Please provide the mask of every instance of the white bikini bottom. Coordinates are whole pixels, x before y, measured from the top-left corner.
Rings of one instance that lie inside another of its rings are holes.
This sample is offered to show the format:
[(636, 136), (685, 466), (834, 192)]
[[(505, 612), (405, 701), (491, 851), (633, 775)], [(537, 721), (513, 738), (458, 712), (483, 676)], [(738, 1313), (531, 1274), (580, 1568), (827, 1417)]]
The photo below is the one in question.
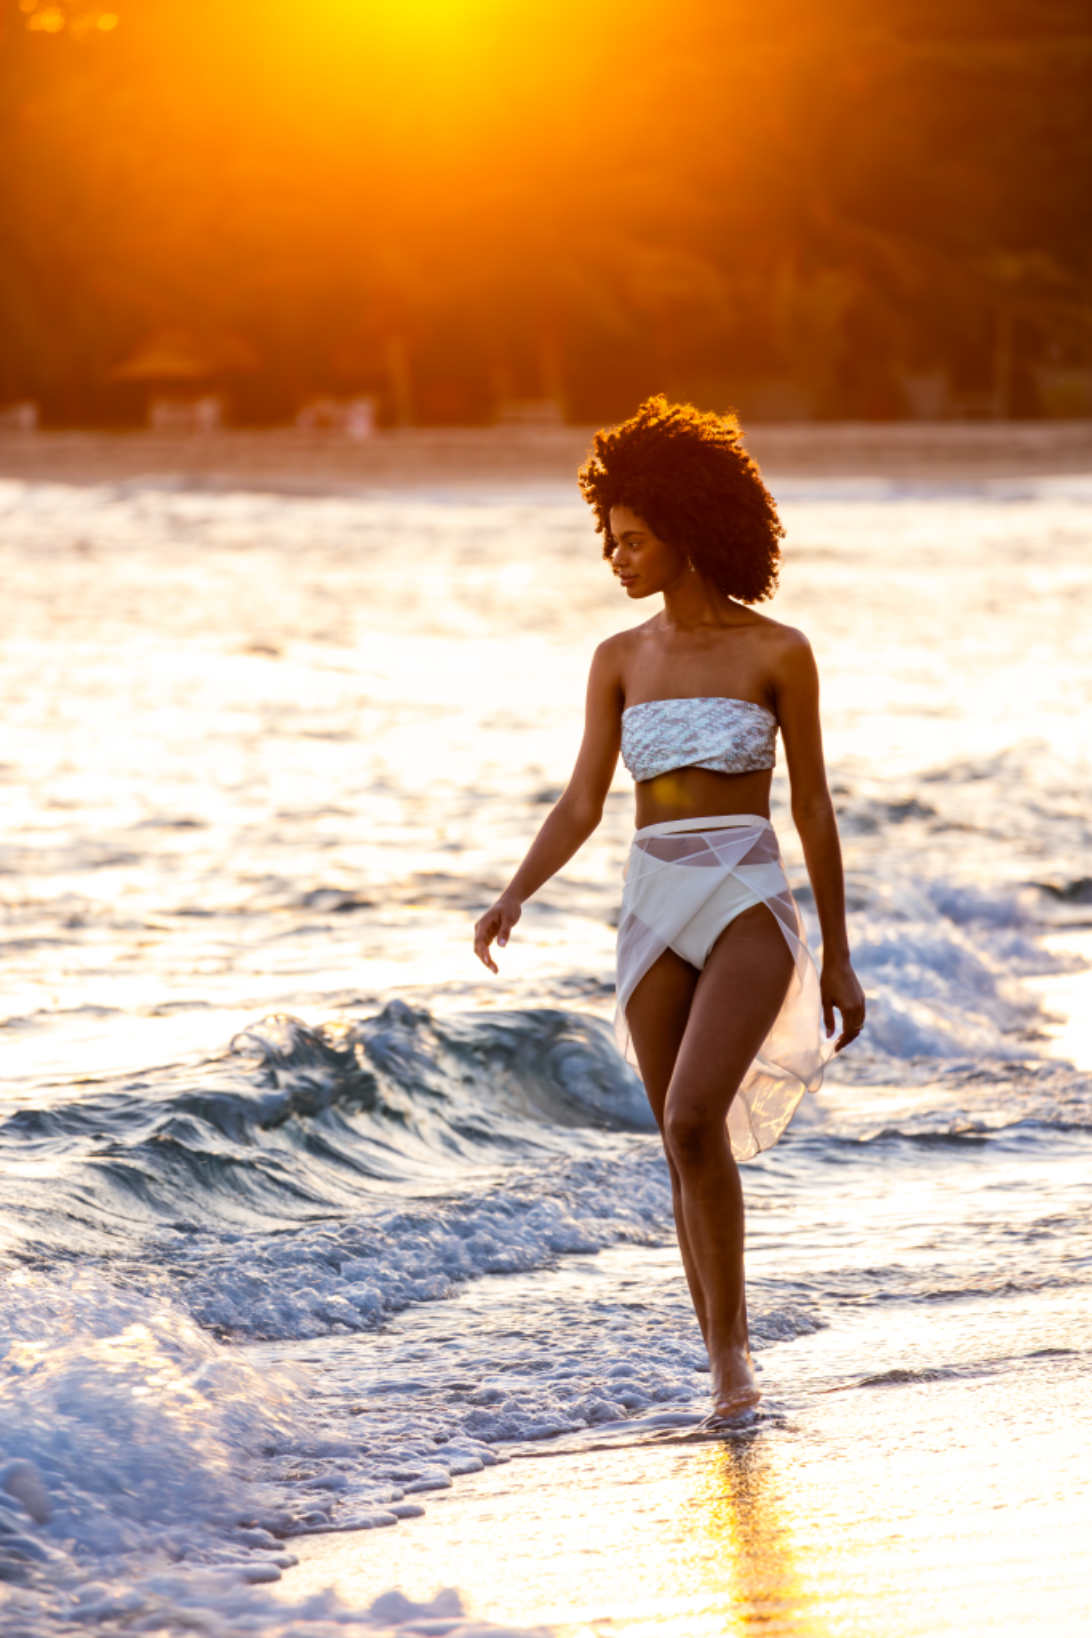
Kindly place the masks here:
[(818, 974), (806, 943), (805, 930), (786, 878), (774, 830), (768, 820), (754, 815), (732, 815), (661, 823), (636, 831), (628, 858), (618, 932), (616, 1033), (627, 1060), (638, 1067), (625, 1013), (635, 988), (657, 959), (669, 948), (700, 972), (721, 933), (746, 909), (763, 903), (772, 911), (793, 956), (794, 969), (781, 1011), (728, 1108), (727, 1129), (735, 1159), (748, 1160), (777, 1142), (806, 1091), (816, 1091), (835, 1045), (824, 1034)]

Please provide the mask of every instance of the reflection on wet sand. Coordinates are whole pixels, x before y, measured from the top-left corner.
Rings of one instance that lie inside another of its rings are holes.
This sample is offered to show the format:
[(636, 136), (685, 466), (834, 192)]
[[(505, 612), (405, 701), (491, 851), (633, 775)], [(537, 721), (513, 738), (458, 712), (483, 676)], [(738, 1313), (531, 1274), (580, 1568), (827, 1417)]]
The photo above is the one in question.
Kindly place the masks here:
[(721, 1591), (726, 1571), (730, 1589), (730, 1605), (722, 1611), (732, 1624), (722, 1630), (744, 1634), (757, 1630), (790, 1638), (819, 1638), (827, 1629), (817, 1621), (799, 1564), (800, 1547), (792, 1528), (789, 1498), (782, 1493), (779, 1477), (760, 1436), (708, 1447), (700, 1453), (690, 1468), (694, 1487), (692, 1548), (694, 1577)]
[[(717, 1439), (663, 1407), (648, 1420), (603, 1424), (563, 1438), (508, 1445), (516, 1458), (422, 1496), (426, 1515), (390, 1529), (296, 1537), (290, 1546), (300, 1559), (274, 1591), (290, 1605), (332, 1587), (347, 1606), (362, 1611), (391, 1586), (425, 1602), (443, 1586), (460, 1588), (472, 1620), (548, 1629), (557, 1638), (916, 1638), (1011, 1638), (1085, 1632), (1092, 1383), (1083, 1342), (1087, 1285), (1058, 1278), (1047, 1293), (988, 1290), (937, 1305), (922, 1322), (915, 1304), (843, 1304), (836, 1323), (759, 1352), (768, 1396), (752, 1426)], [(531, 1275), (475, 1282), (446, 1305), (447, 1329), (424, 1306), (378, 1337), (278, 1346), (277, 1360), (326, 1361), (323, 1377), (390, 1420), (400, 1403), (368, 1387), (406, 1377), (404, 1404), (420, 1396), (417, 1378), (439, 1377), (440, 1360), (469, 1362), (487, 1347), (491, 1382), (515, 1393), (521, 1372), (540, 1377), (547, 1333), (534, 1327), (540, 1310), (591, 1370), (596, 1328), (611, 1350), (621, 1335), (610, 1319), (626, 1304), (650, 1309), (669, 1333), (681, 1327), (685, 1290), (672, 1247), (626, 1246)], [(1025, 1148), (1007, 1176), (991, 1161), (988, 1186), (1004, 1195), (1010, 1235), (1020, 1227), (1015, 1203), (1035, 1172)], [(1081, 1150), (1067, 1164), (1049, 1156), (1055, 1208), (1087, 1195), (1088, 1155)], [(1041, 1279), (1045, 1244), (1031, 1192)], [(798, 1226), (795, 1254), (810, 1270), (805, 1234)], [(820, 1209), (814, 1196), (801, 1205), (800, 1224)], [(928, 1198), (919, 1174), (914, 1198)]]
[(766, 1429), (710, 1444), (685, 1443), (675, 1457), (662, 1444), (582, 1451), (555, 1463), (524, 1459), (464, 1482), (454, 1494), (430, 1500), (428, 1524), (383, 1534), (382, 1540), (324, 1535), (294, 1544), (302, 1563), (284, 1579), (284, 1597), (299, 1598), (333, 1585), (346, 1604), (364, 1608), (385, 1585), (395, 1584), (415, 1599), (428, 1598), (444, 1583), (467, 1589), (474, 1618), (541, 1624), (560, 1638), (716, 1638), (760, 1632), (783, 1638), (825, 1638), (828, 1628), (817, 1607), (821, 1586), (814, 1528), (794, 1529), (792, 1474), (780, 1469)]

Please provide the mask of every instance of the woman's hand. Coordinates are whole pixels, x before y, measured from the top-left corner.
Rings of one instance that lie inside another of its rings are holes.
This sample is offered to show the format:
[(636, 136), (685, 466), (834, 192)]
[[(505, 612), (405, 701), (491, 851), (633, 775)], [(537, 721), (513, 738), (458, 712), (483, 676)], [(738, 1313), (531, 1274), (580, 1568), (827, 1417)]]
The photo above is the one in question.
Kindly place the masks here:
[(835, 1007), (841, 1013), (842, 1029), (834, 1050), (840, 1052), (861, 1033), (865, 1022), (866, 1008), (864, 993), (848, 959), (836, 962), (824, 962), (820, 981), (823, 1017), (828, 1039), (835, 1032)]
[(521, 917), (521, 903), (503, 894), (495, 903), (477, 922), (474, 929), (474, 951), (483, 964), (495, 975), (499, 970), (490, 952), (490, 946), (495, 939), (499, 948), (504, 948), (513, 929)]

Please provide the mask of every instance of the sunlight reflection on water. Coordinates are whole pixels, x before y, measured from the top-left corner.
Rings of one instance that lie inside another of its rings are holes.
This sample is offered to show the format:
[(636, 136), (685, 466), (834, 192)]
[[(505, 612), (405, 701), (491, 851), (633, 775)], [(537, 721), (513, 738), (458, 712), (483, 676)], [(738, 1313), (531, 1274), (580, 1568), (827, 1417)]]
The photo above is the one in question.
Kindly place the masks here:
[[(483, 995), (467, 926), (519, 857), (550, 793), (563, 787), (578, 742), (587, 662), (596, 641), (650, 612), (625, 603), (601, 561), (584, 510), (560, 488), (552, 505), (297, 498), (1, 485), (6, 594), (20, 616), (0, 659), (10, 800), (5, 850), (22, 886), (2, 963), (12, 1077), (86, 1062), (90, 1070), (146, 1062), (152, 1036), (172, 1055), (178, 1031), (150, 1025), (168, 1009), (225, 1009), (225, 1040), (240, 1009), (329, 1007), (331, 996), (402, 987)], [(990, 882), (1077, 871), (1086, 836), (1081, 793), (1092, 791), (1088, 727), (1092, 686), (1086, 653), (1092, 508), (1061, 493), (1046, 499), (790, 500), (784, 586), (771, 612), (809, 631), (822, 664), (827, 748), (843, 813), (850, 872), (892, 858), (891, 814), (921, 865)], [(610, 982), (613, 905), (633, 809), (622, 769), (602, 828), (528, 912), (490, 995), (497, 1001), (540, 991), (575, 965)], [(787, 859), (799, 877), (799, 848), (786, 822), (783, 765), (774, 792)], [(341, 917), (312, 897), (325, 891), (358, 896), (357, 910)], [(194, 1039), (210, 1039), (216, 1027), (195, 1016)]]
[[(8, 1318), (44, 1337), (67, 1302), (74, 1318), (69, 1354), (0, 1378), (30, 1454), (51, 1469), (87, 1574), (142, 1588), (161, 1546), (137, 1533), (130, 1563), (79, 1534), (129, 1496), (96, 1390), (105, 1360), (148, 1401), (136, 1463), (185, 1489), (192, 1468), (253, 1470), (295, 1519), (352, 1520), (414, 1462), (439, 1463), (451, 1437), (566, 1453), (487, 1469), (428, 1496), (426, 1518), (362, 1535), (304, 1536), (279, 1592), (289, 1602), (333, 1581), (358, 1610), (397, 1580), (418, 1598), (457, 1582), (479, 1615), (584, 1633), (878, 1638), (1080, 1631), (1092, 1429), (1087, 1372), (1089, 1082), (1065, 1063), (1089, 1064), (1088, 861), (1092, 854), (1092, 505), (1062, 484), (1022, 498), (793, 491), (783, 591), (770, 612), (809, 631), (823, 670), (827, 748), (846, 850), (851, 935), (871, 1006), (869, 1028), (777, 1149), (748, 1168), (748, 1270), (765, 1420), (728, 1443), (688, 1443), (708, 1382), (670, 1231), (662, 1161), (631, 1121), (605, 1131), (580, 1096), (635, 1097), (596, 1021), (612, 1010), (613, 928), (633, 801), (621, 771), (599, 832), (525, 914), (495, 982), (472, 959), (468, 927), (517, 860), (572, 767), (589, 655), (597, 640), (650, 612), (623, 601), (570, 494), (329, 499), (0, 484), (0, 552), (13, 619), (0, 663), (6, 705), (3, 970), (4, 1234), (35, 1271)], [(157, 1444), (174, 1379), (132, 1361), (136, 1325), (192, 1373), (237, 1372), (239, 1404), (196, 1398), (192, 1445)], [(257, 1458), (241, 1408), (282, 1363), (316, 1386), (285, 1405), (282, 1455)], [(780, 766), (773, 803), (790, 876), (812, 914)], [(227, 1056), (231, 1036), (271, 1012), (334, 1029), (270, 1025), (267, 1052)], [(171, 1540), (215, 1563), (220, 1539), (183, 1511), (169, 1517)], [(78, 1440), (106, 1457), (91, 1482)], [(652, 1441), (629, 1418), (665, 1414)], [(360, 1059), (330, 1061), (358, 1029)], [(125, 1608), (150, 1623), (147, 1587)], [(244, 1606), (232, 1633), (265, 1620)]]
[(434, 1502), (416, 1537), (320, 1538), (303, 1544), (301, 1565), (283, 1584), (288, 1598), (333, 1583), (347, 1602), (364, 1605), (380, 1584), (398, 1584), (417, 1596), (441, 1583), (472, 1588), (472, 1613), (479, 1618), (545, 1622), (562, 1635), (705, 1638), (762, 1631), (794, 1638), (847, 1634), (886, 1638), (941, 1632), (969, 1637), (1047, 1631), (1076, 1638), (1088, 1607), (1085, 1574), (1090, 1484), (1078, 1452), (1092, 1418), (1088, 1380), (1061, 1359), (1050, 1369), (1002, 1383), (988, 1379), (866, 1389), (809, 1403), (806, 1428), (789, 1426), (681, 1451), (628, 1449), (518, 1463), (468, 1479), (458, 1493)]

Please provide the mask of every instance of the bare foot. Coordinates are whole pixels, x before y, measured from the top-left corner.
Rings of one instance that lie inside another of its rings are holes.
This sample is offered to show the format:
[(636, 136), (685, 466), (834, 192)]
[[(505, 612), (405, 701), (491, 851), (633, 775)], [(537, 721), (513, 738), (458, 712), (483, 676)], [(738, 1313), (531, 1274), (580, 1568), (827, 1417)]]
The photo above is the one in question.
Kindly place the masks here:
[(714, 1416), (726, 1418), (738, 1415), (758, 1403), (761, 1393), (754, 1376), (748, 1348), (727, 1349), (713, 1365), (713, 1378), (712, 1399)]

